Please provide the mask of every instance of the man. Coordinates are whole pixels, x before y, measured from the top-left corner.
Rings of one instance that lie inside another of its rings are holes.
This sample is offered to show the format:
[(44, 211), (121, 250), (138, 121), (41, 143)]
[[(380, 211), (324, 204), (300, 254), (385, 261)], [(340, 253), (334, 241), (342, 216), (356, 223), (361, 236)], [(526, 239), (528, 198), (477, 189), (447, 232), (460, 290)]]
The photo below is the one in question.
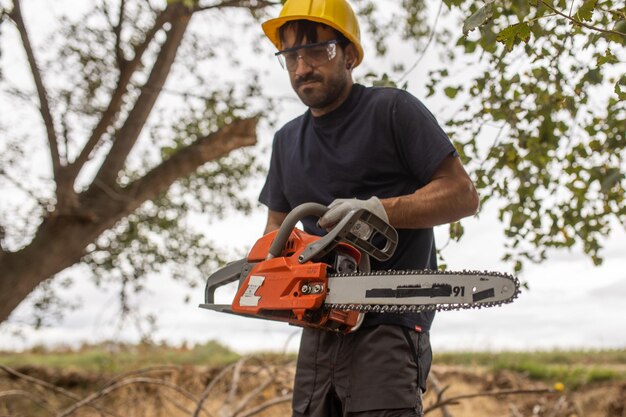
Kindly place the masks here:
[[(268, 176), (259, 198), (269, 209), (266, 233), (278, 228), (291, 209), (305, 202), (315, 202), (330, 206), (328, 211), (320, 220), (304, 219), (304, 230), (321, 236), (353, 208), (365, 208), (387, 221), (399, 231), (399, 244), (393, 257), (387, 262), (372, 262), (372, 270), (436, 268), (436, 252), (432, 227), (474, 214), (479, 206), (477, 194), (452, 145), (431, 114), (418, 100), (405, 91), (389, 88), (369, 88), (353, 83), (352, 71), (363, 59), (358, 22), (347, 0), (287, 0), (279, 17), (263, 23), (264, 32), (279, 50), (277, 55), (288, 72), (291, 85), (302, 102), (309, 107), (307, 112), (288, 123), (276, 133)], [(293, 415), (316, 417), (345, 416), (422, 416), (421, 394), (424, 389), (431, 362), (429, 331), (434, 315), (430, 313), (368, 314), (359, 330), (347, 335), (304, 329), (298, 360), (293, 402)]]

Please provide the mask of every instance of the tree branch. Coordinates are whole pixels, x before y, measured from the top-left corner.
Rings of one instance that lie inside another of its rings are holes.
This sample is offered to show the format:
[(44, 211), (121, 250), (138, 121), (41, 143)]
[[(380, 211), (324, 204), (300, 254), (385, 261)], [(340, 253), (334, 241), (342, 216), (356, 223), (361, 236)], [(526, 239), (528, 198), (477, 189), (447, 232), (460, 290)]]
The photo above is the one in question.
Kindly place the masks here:
[(244, 147), (256, 145), (256, 126), (259, 118), (253, 118), (237, 120), (232, 123), (180, 150), (138, 180), (127, 187), (122, 191), (128, 198), (134, 208), (146, 201), (154, 199), (160, 194), (168, 189), (170, 185), (179, 178), (188, 176), (195, 172), (200, 166), (207, 162), (219, 159), (232, 151)]
[(121, 48), (121, 35), (124, 15), (125, 7), (125, 0), (121, 0), (120, 3), (118, 24), (114, 28), (114, 32), (116, 37), (115, 44), (115, 51), (119, 69), (123, 67), (125, 61), (124, 59), (123, 52)]
[[(132, 378), (118, 382), (99, 391), (95, 392), (58, 414), (58, 417), (66, 417), (73, 414), (79, 409), (91, 403), (96, 400), (105, 396), (116, 390), (128, 385), (142, 383), (140, 384), (159, 385), (172, 389), (179, 393), (191, 401), (195, 403), (198, 401), (191, 393), (175, 384), (165, 381), (159, 379), (138, 377), (139, 378)], [(206, 412), (206, 410), (202, 409), (200, 410)]]
[(591, 30), (606, 34), (613, 34), (626, 37), (626, 33), (624, 33), (617, 31), (604, 29), (593, 26), (585, 23), (573, 18), (570, 16), (560, 11), (555, 8), (550, 4), (544, 0), (540, 2), (555, 13), (565, 18), (573, 23), (584, 27)]
[[(79, 396), (71, 392), (52, 384), (34, 377), (27, 375), (21, 373), (11, 368), (7, 367), (3, 365), (0, 365), (0, 369), (10, 375), (17, 378), (22, 379), (33, 384), (49, 389), (58, 393), (64, 396), (72, 399), (77, 401), (81, 399)], [(103, 413), (110, 415), (114, 417), (121, 417), (99, 406), (92, 406), (91, 407)]]
[(112, 385), (122, 380), (133, 376), (151, 373), (170, 373), (175, 370), (180, 370), (182, 366), (176, 365), (157, 365), (153, 366), (136, 370), (132, 370), (117, 376), (111, 379), (104, 384), (105, 387)]
[[(450, 386), (443, 387), (439, 379), (435, 374), (432, 369), (428, 376), (428, 379), (437, 395), (437, 402), (441, 401), (445, 392)], [(454, 417), (448, 410), (446, 405), (443, 405), (441, 410), (442, 414), (442, 417)]]
[(54, 413), (48, 406), (46, 402), (35, 395), (29, 392), (21, 390), (8, 390), (6, 391), (0, 391), (0, 398), (6, 397), (19, 396), (27, 398), (49, 413), (49, 414), (54, 415)]
[(444, 400), (440, 399), (433, 405), (424, 410), (424, 415), (435, 410), (449, 405), (453, 405), (457, 404), (459, 400), (489, 396), (509, 395), (530, 394), (558, 394), (558, 392), (552, 389), (510, 389), (506, 390), (501, 390), (481, 392), (472, 394), (459, 395), (457, 396), (448, 398)]
[[(166, 393), (160, 393), (159, 397), (160, 399), (164, 399), (170, 402), (176, 409), (180, 411), (186, 415), (191, 415), (192, 411), (191, 410), (187, 408), (177, 400)], [(211, 415), (208, 416), (212, 417)]]
[(234, 415), (237, 417), (250, 417), (259, 413), (269, 408), (282, 403), (291, 401), (293, 394), (286, 394), (279, 397), (273, 398), (249, 410), (244, 413)]
[(191, 12), (181, 4), (170, 4), (167, 9), (172, 8), (174, 12), (171, 22), (171, 27), (157, 57), (156, 61), (141, 93), (123, 126), (119, 130), (112, 147), (96, 176), (98, 180), (108, 184), (115, 184), (119, 172), (123, 167), (127, 157), (134, 145), (155, 103), (166, 80), (176, 56), (178, 48), (182, 40), (191, 16)]
[(52, 163), (54, 176), (57, 181), (57, 186), (59, 186), (59, 177), (61, 174), (62, 166), (60, 158), (56, 133), (54, 128), (53, 119), (50, 111), (48, 97), (39, 68), (38, 69), (37, 63), (21, 11), (20, 0), (14, 0), (14, 7), (10, 15), (12, 19), (16, 24), (19, 32), (31, 71), (36, 88), (40, 104), (39, 108), (46, 130), (51, 153)]
[(397, 82), (398, 84), (402, 82), (419, 64), (424, 57), (430, 46), (436, 32), (437, 27), (439, 19), (441, 15), (444, 3), (443, 0), (440, 3), (439, 8), (428, 39), (426, 44), (421, 52), (420, 56), (417, 59), (411, 66), (400, 78)]
[(233, 404), (237, 396), (237, 392), (239, 387), (239, 382), (241, 378), (241, 374), (245, 361), (241, 360), (236, 363), (235, 369), (234, 367), (233, 374), (230, 389), (226, 398), (223, 405)]
[(113, 123), (123, 103), (123, 97), (127, 92), (132, 76), (140, 65), (145, 52), (154, 39), (155, 35), (163, 28), (164, 24), (171, 20), (173, 12), (171, 7), (168, 7), (159, 14), (150, 30), (146, 33), (144, 41), (134, 47), (134, 55), (131, 61), (124, 60), (118, 61), (120, 73), (116, 88), (112, 95), (107, 108), (103, 113), (99, 121), (77, 159), (70, 166), (73, 178), (77, 178), (76, 177), (84, 165), (89, 159), (92, 152), (100, 141), (102, 137)]
[(232, 414), (235, 416), (239, 415), (249, 404), (249, 403), (266, 389), (274, 381), (270, 378), (263, 382), (264, 383), (259, 384), (253, 389), (244, 395), (240, 400), (234, 409)]
[(211, 381), (205, 388), (202, 393), (198, 402), (197, 403), (196, 408), (193, 414), (193, 417), (199, 417), (200, 413), (202, 410), (204, 405), (203, 405), (211, 391), (220, 380), (232, 369), (236, 366), (236, 362), (235, 364), (231, 364), (223, 368), (218, 375), (214, 377)]
[(254, 5), (248, 0), (227, 0), (221, 3), (205, 6), (196, 5), (194, 8), (194, 12), (203, 11), (211, 9), (218, 9), (222, 8), (233, 7), (248, 8), (252, 10), (258, 10), (270, 6), (277, 5), (281, 5), (280, 1), (259, 0), (254, 3)]

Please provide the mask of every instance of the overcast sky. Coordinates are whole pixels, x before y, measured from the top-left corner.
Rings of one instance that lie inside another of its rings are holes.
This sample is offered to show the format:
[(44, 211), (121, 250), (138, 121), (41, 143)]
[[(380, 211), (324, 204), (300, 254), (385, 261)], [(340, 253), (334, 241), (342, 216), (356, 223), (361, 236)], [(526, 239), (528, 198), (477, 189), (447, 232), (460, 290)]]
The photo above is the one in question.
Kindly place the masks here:
[[(626, 348), (626, 328), (623, 323), (626, 311), (626, 234), (621, 226), (616, 226), (617, 231), (606, 240), (603, 252), (605, 263), (596, 268), (578, 247), (570, 251), (551, 251), (548, 261), (540, 265), (528, 265), (520, 278), (529, 283), (530, 291), (524, 291), (514, 303), (506, 306), (472, 311), (441, 312), (436, 318), (432, 332), (432, 343), (435, 350), (491, 349), (597, 348)], [(149, 281), (149, 291), (137, 301), (145, 313), (156, 313), (159, 328), (153, 339), (176, 344), (184, 341), (201, 343), (214, 338), (239, 351), (296, 349), (300, 330), (287, 324), (237, 317), (200, 309), (196, 306), (203, 302), (203, 289), (194, 290), (190, 304), (181, 302), (190, 291), (161, 277), (152, 277)], [(35, 332), (23, 327), (26, 340), (4, 333), (0, 339), (0, 348), (23, 348), (38, 343), (75, 345), (83, 341), (96, 342), (105, 339), (118, 337), (128, 340), (136, 340), (138, 334), (129, 328), (119, 333), (116, 327), (115, 293), (96, 288), (91, 283), (79, 283), (70, 290), (70, 296), (82, 302), (83, 307), (69, 314), (61, 324)], [(450, 269), (469, 269), (510, 271), (510, 266), (501, 262), (504, 239), (501, 226), (497, 221), (497, 202), (485, 206), (479, 216), (463, 221), (466, 233), (460, 243), (450, 244), (444, 254)], [(250, 247), (261, 234), (265, 223), (265, 212), (261, 209), (247, 217), (235, 213), (224, 222), (207, 226), (207, 232), (218, 239), (227, 249), (242, 251)], [(280, 117), (282, 124), (302, 112), (305, 108), (295, 101), (285, 73), (273, 62), (266, 86), (275, 94), (293, 97)], [(41, 30), (47, 29), (46, 14), (61, 12), (59, 3), (34, 1), (25, 2), (25, 14), (33, 19), (30, 27), (42, 39)], [(418, 69), (408, 77), (410, 91), (424, 101), (439, 119), (443, 118), (445, 103), (423, 97), (425, 71)], [(12, 329), (22, 328), (18, 323), (29, 314), (27, 307), (22, 307), (14, 314)], [(260, 131), (260, 147), (267, 149), (271, 139), (271, 131)], [(447, 226), (436, 229), (438, 242), (447, 241)], [(357, 68), (355, 76), (362, 76), (367, 68)], [(232, 295), (232, 288), (221, 295), (225, 300)], [(7, 60), (16, 58), (3, 53), (3, 68)], [(272, 51), (269, 45), (266, 49), (269, 56)], [(258, 190), (251, 189), (255, 196)]]

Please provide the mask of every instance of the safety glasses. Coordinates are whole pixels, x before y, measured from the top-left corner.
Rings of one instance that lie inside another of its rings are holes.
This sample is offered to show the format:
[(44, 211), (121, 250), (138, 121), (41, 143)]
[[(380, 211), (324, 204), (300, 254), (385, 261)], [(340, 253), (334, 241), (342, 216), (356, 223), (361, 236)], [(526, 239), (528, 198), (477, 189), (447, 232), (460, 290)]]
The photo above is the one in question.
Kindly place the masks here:
[(328, 41), (292, 47), (275, 53), (282, 67), (291, 72), (297, 68), (298, 63), (298, 59), (300, 59), (307, 65), (311, 67), (318, 67), (332, 60), (336, 56), (337, 40), (330, 40)]

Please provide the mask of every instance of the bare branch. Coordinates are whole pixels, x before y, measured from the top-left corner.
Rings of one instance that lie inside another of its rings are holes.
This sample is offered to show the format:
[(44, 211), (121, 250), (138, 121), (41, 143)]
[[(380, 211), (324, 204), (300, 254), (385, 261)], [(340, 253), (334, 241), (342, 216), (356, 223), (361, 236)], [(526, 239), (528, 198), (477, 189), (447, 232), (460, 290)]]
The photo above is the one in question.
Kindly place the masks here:
[(201, 394), (199, 401), (197, 403), (196, 408), (193, 414), (193, 417), (199, 417), (201, 411), (202, 411), (204, 403), (213, 389), (222, 378), (227, 374), (235, 367), (237, 363), (235, 363), (228, 366), (224, 367), (216, 377), (214, 377)]
[[(55, 385), (49, 383), (40, 379), (32, 377), (33, 376), (26, 375), (4, 365), (0, 365), (0, 370), (1, 370), (12, 376), (42, 387), (51, 390), (71, 399), (78, 401), (80, 398), (79, 396), (73, 393)], [(114, 417), (121, 417), (114, 413), (113, 413), (102, 407), (92, 405), (91, 407), (103, 413), (110, 415)]]
[(192, 412), (191, 410), (187, 408), (182, 404), (174, 398), (173, 398), (165, 393), (160, 393), (159, 398), (168, 400), (168, 401), (172, 403), (175, 408), (181, 411), (186, 415), (190, 415)]
[(154, 199), (161, 193), (165, 191), (179, 178), (188, 176), (195, 172), (200, 166), (209, 161), (217, 160), (234, 150), (256, 144), (256, 126), (259, 119), (255, 118), (243, 119), (234, 122), (180, 150), (167, 160), (163, 162), (145, 175), (121, 191), (132, 202), (132, 206), (136, 207), (145, 201)]
[(406, 72), (402, 75), (398, 81), (398, 84), (402, 82), (419, 64), (421, 62), (429, 48), (435, 35), (438, 23), (443, 9), (444, 1), (442, 0), (440, 3), (439, 8), (428, 39), (426, 44), (421, 52), (419, 57), (417, 59)]
[[(191, 401), (197, 404), (198, 400), (191, 393), (175, 384), (165, 381), (159, 379), (138, 377), (139, 378), (132, 378), (120, 381), (101, 390), (93, 393), (60, 413), (59, 413), (57, 417), (66, 417), (73, 414), (79, 409), (103, 397), (108, 395), (114, 391), (129, 385), (136, 384), (145, 384), (162, 386), (173, 390), (179, 393)], [(202, 412), (207, 410), (201, 409)]]
[(249, 392), (240, 400), (238, 404), (233, 411), (234, 416), (239, 414), (252, 400), (260, 394), (274, 381), (270, 378)]
[(74, 178), (76, 177), (84, 165), (89, 159), (91, 154), (96, 147), (107, 130), (113, 123), (123, 103), (122, 97), (127, 93), (128, 87), (133, 74), (141, 64), (141, 59), (156, 35), (172, 17), (172, 9), (168, 7), (157, 16), (153, 25), (146, 34), (142, 42), (134, 47), (134, 57), (129, 61), (124, 61), (120, 69), (120, 74), (116, 88), (112, 95), (107, 108), (103, 113), (99, 121), (77, 159), (71, 164), (72, 174)]
[[(70, 112), (66, 111), (62, 113), (61, 122), (61, 128), (62, 148), (58, 149), (60, 154), (62, 149), (64, 159), (67, 161), (69, 157), (69, 147), (71, 128), (70, 129), (71, 123), (69, 120)], [(65, 101), (66, 108), (70, 107), (71, 94), (66, 93), (63, 97)]]
[(125, 10), (125, 0), (121, 0), (120, 3), (118, 24), (114, 28), (114, 32), (116, 37), (115, 44), (115, 51), (118, 64), (120, 70), (123, 66), (125, 61), (122, 50), (121, 45), (121, 35), (124, 16)]
[(21, 11), (20, 0), (14, 0), (14, 7), (10, 15), (12, 19), (16, 24), (22, 40), (23, 45), (31, 71), (39, 99), (40, 104), (39, 108), (46, 130), (51, 153), (54, 176), (57, 180), (61, 173), (62, 167), (58, 147), (57, 138), (49, 105), (48, 95), (42, 79), (41, 73), (38, 67), (32, 46)]
[(155, 366), (134, 370), (119, 375), (105, 383), (104, 386), (109, 386), (114, 384), (122, 380), (134, 375), (140, 375), (150, 373), (161, 373), (170, 372), (174, 370), (179, 370), (182, 368), (177, 365), (157, 365)]
[(460, 400), (481, 397), (508, 395), (533, 394), (559, 394), (559, 392), (553, 389), (510, 389), (506, 390), (502, 390), (488, 391), (471, 394), (460, 395), (442, 400), (444, 399), (439, 399), (436, 403), (424, 410), (424, 414), (426, 414), (440, 408), (450, 405), (457, 404)]
[[(441, 401), (444, 394), (448, 387), (449, 386), (443, 387), (440, 381), (432, 369), (428, 376), (428, 379), (437, 395), (437, 402)], [(442, 417), (454, 417), (452, 415), (444, 404), (441, 408), (442, 413)]]
[(203, 11), (211, 9), (219, 9), (223, 8), (234, 7), (247, 8), (251, 10), (258, 10), (270, 6), (277, 5), (281, 5), (281, 1), (276, 1), (260, 0), (253, 3), (248, 0), (227, 0), (221, 3), (205, 6), (196, 5), (193, 12)]
[(174, 8), (174, 14), (171, 21), (171, 29), (167, 32), (167, 37), (161, 48), (151, 72), (141, 93), (123, 126), (119, 130), (112, 147), (101, 167), (96, 177), (104, 183), (115, 184), (119, 172), (123, 167), (130, 151), (134, 145), (153, 107), (166, 80), (176, 56), (177, 51), (185, 32), (191, 16), (189, 10), (180, 4), (170, 4), (167, 8)]
[(241, 374), (245, 361), (241, 360), (237, 362), (237, 363), (233, 371), (233, 375), (230, 389), (224, 404), (231, 404), (235, 401), (237, 394), (237, 389), (239, 385), (239, 382), (241, 378)]
[[(286, 394), (280, 397), (270, 399), (255, 407), (246, 410), (246, 407), (256, 398), (261, 394), (272, 384), (277, 382), (277, 376), (274, 368), (269, 366), (261, 359), (256, 357), (252, 357), (248, 359), (255, 359), (259, 361), (262, 368), (268, 372), (267, 378), (264, 382), (259, 384), (253, 389), (244, 395), (239, 401), (234, 409), (227, 409), (223, 410), (223, 414), (233, 417), (247, 417), (252, 416), (261, 412), (268, 408), (291, 400), (292, 394)], [(246, 357), (237, 363), (233, 371), (233, 375), (228, 396), (224, 403), (225, 407), (229, 405), (234, 401), (241, 376), (242, 369), (247, 359)]]
[(9, 390), (5, 391), (0, 391), (0, 398), (6, 397), (17, 396), (23, 397), (27, 398), (49, 413), (49, 414), (54, 415), (54, 412), (49, 408), (46, 402), (35, 395), (29, 392), (21, 390)]
[(256, 407), (249, 410), (244, 413), (235, 415), (237, 417), (250, 417), (259, 413), (269, 408), (277, 405), (283, 403), (288, 402), (292, 400), (292, 394), (285, 394), (285, 395), (271, 399), (263, 403)]

